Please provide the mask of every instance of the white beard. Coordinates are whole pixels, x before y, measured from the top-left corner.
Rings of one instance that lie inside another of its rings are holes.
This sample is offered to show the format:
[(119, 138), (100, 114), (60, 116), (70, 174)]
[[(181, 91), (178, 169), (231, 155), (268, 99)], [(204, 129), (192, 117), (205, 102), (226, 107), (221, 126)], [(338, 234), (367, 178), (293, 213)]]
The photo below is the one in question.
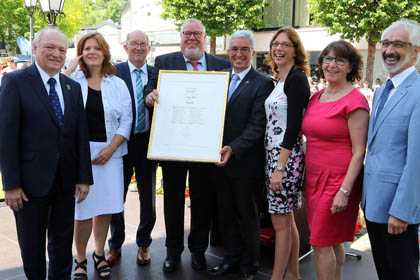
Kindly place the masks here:
[(187, 59), (195, 61), (200, 59), (201, 58), (203, 54), (199, 48), (197, 47), (193, 47), (195, 48), (186, 48), (183, 50), (183, 54)]

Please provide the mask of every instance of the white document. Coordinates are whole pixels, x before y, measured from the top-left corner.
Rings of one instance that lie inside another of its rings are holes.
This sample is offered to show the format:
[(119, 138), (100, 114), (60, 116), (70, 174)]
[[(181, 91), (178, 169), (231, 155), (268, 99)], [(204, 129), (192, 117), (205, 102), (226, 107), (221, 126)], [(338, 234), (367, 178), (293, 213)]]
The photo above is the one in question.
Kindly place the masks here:
[(148, 159), (160, 160), (191, 161), (198, 162), (218, 162), (220, 158), (220, 151), (222, 144), (223, 130), (229, 79), (229, 72), (193, 71), (183, 71), (161, 70), (159, 76), (158, 88), (159, 92), (159, 103), (155, 104), (148, 150)]

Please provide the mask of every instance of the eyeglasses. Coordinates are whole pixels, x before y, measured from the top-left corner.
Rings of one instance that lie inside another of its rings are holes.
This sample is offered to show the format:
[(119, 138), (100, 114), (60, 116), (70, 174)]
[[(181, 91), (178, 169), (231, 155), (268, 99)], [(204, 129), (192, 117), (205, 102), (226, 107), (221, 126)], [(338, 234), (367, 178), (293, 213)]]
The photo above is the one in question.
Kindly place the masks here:
[(294, 47), (294, 44), (293, 43), (285, 42), (273, 42), (271, 46), (273, 48), (279, 48), (277, 47), (286, 48), (290, 48)]
[(335, 64), (339, 66), (343, 66), (349, 63), (349, 61), (347, 59), (339, 57), (325, 56), (322, 59), (322, 63), (325, 64), (330, 64), (334, 62), (335, 62)]
[(200, 31), (183, 31), (182, 33), (184, 36), (189, 37), (193, 36), (195, 38), (201, 37), (200, 36), (204, 33)]
[(380, 41), (382, 48), (387, 48), (392, 45), (395, 48), (400, 49), (404, 48), (408, 46), (412, 46), (412, 43), (408, 42), (401, 41), (397, 40), (393, 41), (387, 40), (384, 40)]
[(144, 42), (139, 42), (131, 41), (127, 44), (131, 47), (135, 47), (144, 48), (148, 45)]
[(233, 47), (228, 50), (231, 52), (235, 52), (246, 53), (246, 54), (251, 52), (251, 48), (249, 47)]

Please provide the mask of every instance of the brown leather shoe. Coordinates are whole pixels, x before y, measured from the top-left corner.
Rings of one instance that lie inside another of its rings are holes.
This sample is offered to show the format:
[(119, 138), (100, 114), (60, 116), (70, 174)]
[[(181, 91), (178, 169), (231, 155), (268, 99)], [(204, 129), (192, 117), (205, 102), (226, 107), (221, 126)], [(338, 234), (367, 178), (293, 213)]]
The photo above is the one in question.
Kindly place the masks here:
[(149, 248), (147, 247), (139, 247), (137, 257), (137, 264), (140, 266), (142, 266), (150, 264), (151, 260), (150, 254), (149, 252)]
[(108, 253), (107, 257), (107, 261), (112, 268), (114, 266), (120, 261), (121, 257), (121, 250), (119, 249), (111, 249)]

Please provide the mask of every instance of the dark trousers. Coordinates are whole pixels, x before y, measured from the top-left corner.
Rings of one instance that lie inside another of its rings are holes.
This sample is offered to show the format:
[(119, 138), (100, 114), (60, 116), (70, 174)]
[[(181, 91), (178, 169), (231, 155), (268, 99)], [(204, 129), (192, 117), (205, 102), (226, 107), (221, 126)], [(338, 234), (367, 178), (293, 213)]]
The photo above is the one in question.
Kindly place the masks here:
[(231, 264), (236, 264), (240, 265), (241, 271), (245, 273), (254, 274), (257, 272), (259, 265), (260, 247), (259, 242), (259, 221), (256, 200), (256, 195), (262, 186), (263, 182), (262, 179), (242, 178), (233, 178), (227, 175), (224, 168), (219, 168), (215, 167), (214, 169), (217, 182), (216, 188), (220, 227), (224, 232), (223, 240), (225, 249), (225, 253), (224, 262)]
[(28, 280), (44, 280), (46, 277), (46, 259), (45, 252), (46, 236), (48, 233), (48, 241), (47, 245), (49, 260), (48, 275), (48, 279), (54, 279), (61, 280), (70, 279), (72, 267), (72, 245), (74, 225), (74, 210), (75, 204), (74, 193), (63, 193), (59, 185), (55, 184), (49, 194), (44, 197), (29, 197), (29, 202), (24, 202), (23, 207), (18, 212), (14, 212), (15, 216), (18, 240), (21, 251), (24, 271)]
[[(152, 241), (151, 237), (151, 233), (155, 224), (156, 218), (155, 198), (156, 190), (156, 163), (147, 159), (147, 149), (149, 133), (134, 134), (128, 143), (128, 154), (123, 157), (124, 173), (124, 200), (125, 200), (129, 185), (134, 171), (136, 176), (140, 205), (140, 223), (137, 230), (136, 239), (137, 246), (142, 247), (149, 247)], [(125, 229), (124, 212), (112, 215), (110, 226), (111, 236), (108, 242), (110, 249), (120, 249), (125, 239)]]
[(211, 180), (211, 171), (212, 165), (203, 163), (164, 162), (162, 166), (164, 190), (164, 212), (166, 231), (166, 241), (167, 253), (169, 257), (179, 258), (184, 248), (184, 222), (185, 194), (187, 171), (188, 173), (188, 182), (191, 205), (191, 227), (188, 239), (188, 244), (189, 250), (193, 253), (204, 253), (208, 247), (209, 239), (209, 234), (212, 222), (213, 208), (215, 197), (214, 187)]
[(377, 273), (380, 280), (393, 280), (397, 279), (412, 280), (419, 280), (419, 274), (418, 269), (419, 261), (418, 229), (418, 225), (409, 225), (407, 229), (404, 233), (397, 235), (388, 234), (387, 229), (387, 224), (380, 224), (369, 221), (366, 218), (366, 223), (372, 249), (373, 256)]

